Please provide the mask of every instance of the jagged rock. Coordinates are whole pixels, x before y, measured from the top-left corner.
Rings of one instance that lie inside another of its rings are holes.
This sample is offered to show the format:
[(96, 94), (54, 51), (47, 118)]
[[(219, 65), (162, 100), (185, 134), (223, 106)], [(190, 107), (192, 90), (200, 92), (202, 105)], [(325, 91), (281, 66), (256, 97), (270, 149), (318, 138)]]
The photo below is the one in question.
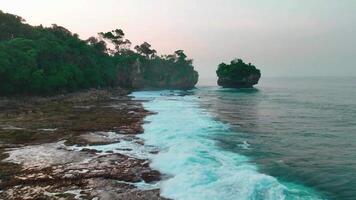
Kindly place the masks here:
[(255, 85), (258, 84), (259, 78), (260, 80), (260, 75), (258, 74), (252, 74), (248, 76), (239, 80), (235, 80), (230, 78), (219, 78), (218, 81), (218, 85), (223, 87), (230, 88), (252, 88), (254, 84)]
[(90, 148), (90, 145), (101, 144), (109, 144), (114, 142), (129, 141), (143, 145), (143, 141), (136, 139), (134, 135), (142, 132), (143, 118), (149, 114), (138, 101), (131, 100), (128, 96), (117, 96), (115, 91), (101, 91), (97, 90), (63, 95), (57, 97), (24, 99), (10, 99), (0, 98), (0, 141), (0, 199), (98, 199), (102, 200), (109, 199), (164, 199), (159, 196), (159, 190), (142, 191), (135, 187), (134, 183), (141, 182), (151, 182), (158, 181), (161, 176), (159, 172), (151, 169), (147, 159), (139, 159), (109, 151), (101, 152)]

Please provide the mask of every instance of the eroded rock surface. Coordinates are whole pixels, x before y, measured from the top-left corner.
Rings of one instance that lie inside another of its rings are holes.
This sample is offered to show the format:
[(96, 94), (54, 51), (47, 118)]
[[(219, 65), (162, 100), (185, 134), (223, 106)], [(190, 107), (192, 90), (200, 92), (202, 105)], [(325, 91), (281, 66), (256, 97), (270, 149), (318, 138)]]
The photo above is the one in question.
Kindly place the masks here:
[(125, 155), (121, 152), (130, 152), (135, 149), (113, 149), (109, 151), (96, 150), (96, 145), (107, 145), (128, 142), (134, 142), (133, 148), (139, 148), (134, 145), (144, 146), (143, 142), (135, 138), (135, 134), (142, 133), (143, 118), (150, 113), (144, 110), (140, 103), (132, 100), (121, 92), (115, 91), (96, 91), (91, 91), (50, 98), (35, 98), (23, 100), (0, 99), (0, 142), (0, 199), (134, 199), (165, 199), (160, 197), (158, 189), (143, 190), (136, 187), (135, 183), (154, 183), (160, 180), (161, 174), (157, 171), (150, 168), (148, 159), (141, 159)]

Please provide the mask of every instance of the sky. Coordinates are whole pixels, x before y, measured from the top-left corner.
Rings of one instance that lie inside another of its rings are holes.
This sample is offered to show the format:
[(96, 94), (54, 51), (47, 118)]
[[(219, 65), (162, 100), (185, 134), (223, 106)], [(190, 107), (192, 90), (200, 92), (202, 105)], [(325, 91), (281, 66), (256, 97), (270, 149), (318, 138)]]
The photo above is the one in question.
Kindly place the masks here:
[(120, 28), (124, 30), (126, 37), (132, 41), (134, 45), (147, 41), (161, 54), (169, 54), (179, 49), (183, 49), (189, 57), (193, 58), (195, 67), (200, 75), (200, 83), (216, 78), (215, 71), (220, 62), (229, 62), (235, 58), (240, 58), (257, 66), (265, 77), (322, 76), (356, 76), (356, 0), (271, 0), (267, 1), (257, 0), (93, 0), (0, 0), (0, 10), (21, 16), (30, 24), (48, 26), (54, 23), (65, 27), (74, 33), (78, 33), (83, 40), (100, 32)]

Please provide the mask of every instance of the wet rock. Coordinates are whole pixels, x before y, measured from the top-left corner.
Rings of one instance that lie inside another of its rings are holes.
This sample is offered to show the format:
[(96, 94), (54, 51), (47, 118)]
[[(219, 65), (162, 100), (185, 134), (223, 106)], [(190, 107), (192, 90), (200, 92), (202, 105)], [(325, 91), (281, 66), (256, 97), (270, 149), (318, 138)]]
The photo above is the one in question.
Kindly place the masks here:
[(95, 154), (103, 152), (95, 149), (85, 148), (84, 148), (80, 151), (91, 153), (89, 154)]
[[(25, 169), (20, 172), (10, 180), (5, 183), (1, 183), (0, 187), (5, 189), (4, 196), (12, 196), (14, 191), (20, 191), (27, 192), (28, 195), (32, 197), (36, 197), (45, 190), (48, 192), (55, 191), (53, 188), (67, 188), (73, 186), (81, 186), (77, 188), (86, 188), (88, 184), (88, 180), (94, 181), (97, 179), (105, 179), (121, 181), (133, 183), (144, 181), (149, 183), (160, 180), (160, 172), (150, 169), (146, 160), (135, 159), (121, 154), (95, 155), (91, 155), (87, 155), (91, 159), (83, 161), (52, 166), (44, 168), (38, 167), (33, 167)], [(41, 187), (44, 185), (50, 186), (49, 190), (43, 187)], [(36, 190), (37, 186), (41, 189)]]
[(158, 181), (161, 179), (161, 175), (160, 172), (159, 172), (155, 170), (146, 170), (148, 171), (143, 171), (141, 176), (143, 180), (147, 183), (150, 183)]
[(80, 153), (66, 150), (63, 146), (64, 145), (64, 141), (53, 143), (49, 143), (38, 145), (33, 145), (21, 147), (20, 148), (8, 149), (6, 152), (9, 156), (2, 161), (6, 162), (10, 162), (18, 164), (21, 164), (24, 169), (32, 168), (36, 167), (37, 168), (44, 168), (48, 166), (62, 164), (66, 164), (66, 163), (83, 161), (85, 158), (85, 154)]
[(116, 150), (123, 151), (132, 151), (132, 149), (126, 148), (116, 148)]
[(152, 150), (154, 151), (150, 151), (149, 153), (154, 154), (158, 154), (160, 152), (157, 150)]
[(153, 190), (141, 191), (137, 190), (137, 191), (128, 192), (120, 194), (117, 196), (116, 197), (117, 199), (134, 200), (169, 200), (165, 198), (164, 198), (159, 195), (159, 190)]
[(118, 143), (120, 140), (120, 139), (119, 135), (113, 132), (92, 132), (94, 133), (90, 133), (82, 134), (71, 139), (71, 142), (81, 146), (92, 145), (101, 145), (114, 143)]
[(123, 141), (131, 141), (143, 145), (143, 141), (137, 139), (134, 135), (143, 132), (143, 118), (150, 113), (144, 110), (140, 102), (132, 100), (118, 91), (92, 90), (90, 91), (82, 92), (46, 98), (40, 97), (34, 97), (26, 99), (8, 99), (0, 98), (0, 148), (0, 188), (0, 199), (134, 199), (164, 199), (159, 196), (159, 190), (142, 191), (136, 188), (132, 183), (143, 182), (151, 183), (160, 180), (161, 174), (157, 171), (150, 169), (148, 160), (134, 158), (109, 151), (105, 155), (89, 146), (82, 148), (79, 152), (68, 146), (71, 145), (81, 146), (86, 145), (108, 144)]

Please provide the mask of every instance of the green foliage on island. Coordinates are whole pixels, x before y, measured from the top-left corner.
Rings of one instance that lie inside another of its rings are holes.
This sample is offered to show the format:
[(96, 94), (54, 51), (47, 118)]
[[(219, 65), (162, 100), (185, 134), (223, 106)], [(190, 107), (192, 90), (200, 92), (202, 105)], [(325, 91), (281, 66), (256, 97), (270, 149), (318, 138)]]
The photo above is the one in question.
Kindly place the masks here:
[(258, 83), (259, 80), (261, 76), (261, 74), (260, 70), (250, 63), (247, 64), (242, 61), (244, 60), (238, 59), (234, 59), (236, 60), (232, 60), (230, 64), (221, 63), (218, 67), (218, 68), (216, 72), (218, 77), (218, 85), (225, 87), (244, 88), (249, 88)]
[[(130, 49), (131, 42), (124, 38), (124, 33), (120, 28), (109, 32), (99, 33), (98, 37), (91, 37), (87, 40), (81, 40), (77, 35), (62, 27), (54, 24), (50, 27), (32, 26), (25, 24), (21, 17), (5, 13), (0, 11), (0, 95), (33, 94), (52, 94), (75, 91), (80, 89), (104, 87), (114, 87), (119, 86), (131, 89), (154, 88), (169, 88), (188, 89), (194, 87), (199, 76), (192, 66), (192, 61), (187, 58), (183, 51), (176, 51), (173, 55), (163, 56), (157, 56), (155, 50), (146, 42), (135, 47), (135, 51)], [(180, 83), (184, 81), (185, 85)]]

